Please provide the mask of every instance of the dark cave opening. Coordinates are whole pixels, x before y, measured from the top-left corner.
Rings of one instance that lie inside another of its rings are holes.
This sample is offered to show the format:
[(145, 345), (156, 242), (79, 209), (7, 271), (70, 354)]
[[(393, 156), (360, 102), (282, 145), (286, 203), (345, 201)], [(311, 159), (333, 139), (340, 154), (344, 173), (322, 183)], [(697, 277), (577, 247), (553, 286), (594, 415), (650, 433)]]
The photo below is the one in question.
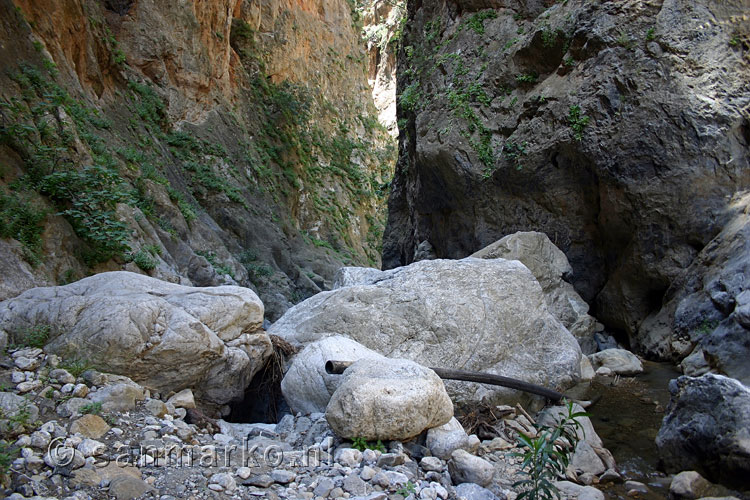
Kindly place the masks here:
[(286, 357), (296, 352), (295, 348), (279, 337), (271, 336), (273, 352), (264, 365), (255, 375), (246, 389), (242, 398), (230, 404), (230, 414), (224, 419), (231, 423), (278, 423), (283, 416), (291, 412), (283, 396), (281, 389), (281, 381), (284, 375), (283, 368)]

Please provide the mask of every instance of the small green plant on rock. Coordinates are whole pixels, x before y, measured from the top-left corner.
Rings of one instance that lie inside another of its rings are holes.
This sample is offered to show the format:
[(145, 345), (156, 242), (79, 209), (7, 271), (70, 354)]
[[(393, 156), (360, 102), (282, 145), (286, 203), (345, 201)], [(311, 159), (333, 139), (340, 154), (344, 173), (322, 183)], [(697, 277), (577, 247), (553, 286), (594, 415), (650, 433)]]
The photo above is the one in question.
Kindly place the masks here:
[(368, 442), (365, 438), (361, 437), (357, 437), (352, 440), (352, 448), (356, 449), (360, 451), (364, 451), (368, 449), (379, 451), (384, 454), (387, 450), (381, 440), (377, 440), (377, 442)]
[(398, 489), (395, 493), (404, 497), (408, 497), (408, 496), (416, 493), (416, 485), (410, 481), (408, 481), (405, 485)]
[(94, 403), (87, 404), (80, 407), (79, 412), (82, 414), (89, 414), (100, 415), (102, 410), (102, 402), (92, 402)]
[(74, 360), (65, 360), (60, 363), (58, 367), (67, 371), (73, 376), (77, 378), (81, 376), (84, 372), (95, 367), (92, 364), (86, 360), (76, 359)]
[(544, 426), (538, 427), (538, 434), (536, 438), (531, 438), (519, 433), (518, 440), (520, 445), (526, 451), (513, 454), (523, 458), (521, 469), (529, 477), (515, 483), (513, 487), (523, 487), (524, 491), (517, 496), (518, 500), (526, 499), (531, 500), (549, 500), (561, 498), (559, 491), (553, 482), (559, 477), (564, 477), (572, 455), (579, 441), (578, 431), (583, 429), (582, 424), (576, 419), (590, 415), (584, 412), (575, 412), (573, 401), (565, 401), (567, 414), (563, 414), (558, 424), (552, 428)]
[(24, 347), (43, 348), (49, 339), (51, 329), (49, 325), (36, 325), (38, 326), (31, 327), (24, 330), (19, 337), (17, 347)]
[(577, 105), (572, 105), (569, 109), (569, 114), (568, 118), (569, 124), (573, 132), (574, 137), (577, 141), (581, 141), (583, 137), (583, 132), (590, 120), (590, 117), (582, 114), (581, 106)]

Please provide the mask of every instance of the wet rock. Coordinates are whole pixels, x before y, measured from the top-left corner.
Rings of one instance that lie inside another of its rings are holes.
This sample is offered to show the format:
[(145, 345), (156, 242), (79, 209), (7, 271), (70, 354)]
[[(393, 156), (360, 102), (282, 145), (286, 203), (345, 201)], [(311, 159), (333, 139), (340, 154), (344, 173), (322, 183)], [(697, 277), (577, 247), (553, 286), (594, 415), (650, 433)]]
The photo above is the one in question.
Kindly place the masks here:
[(711, 488), (711, 484), (696, 471), (684, 471), (674, 476), (669, 488), (670, 496), (675, 499), (680, 499), (691, 500), (703, 497), (707, 494), (709, 489)]

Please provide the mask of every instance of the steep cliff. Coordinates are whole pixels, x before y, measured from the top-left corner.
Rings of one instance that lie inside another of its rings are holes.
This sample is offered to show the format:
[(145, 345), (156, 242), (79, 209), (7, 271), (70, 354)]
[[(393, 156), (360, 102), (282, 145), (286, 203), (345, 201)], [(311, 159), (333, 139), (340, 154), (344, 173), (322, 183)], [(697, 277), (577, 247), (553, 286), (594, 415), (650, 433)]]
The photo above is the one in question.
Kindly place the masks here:
[(661, 308), (665, 293), (739, 209), (731, 197), (750, 186), (748, 147), (750, 140), (750, 56), (750, 34), (745, 1), (722, 2), (671, 0), (594, 2), (571, 0), (556, 2), (500, 0), (475, 1), (410, 2), (398, 68), (400, 152), (390, 200), (383, 255), (384, 268), (411, 263), (420, 244), (430, 243), (437, 258), (461, 258), (508, 234), (524, 229), (544, 232), (566, 253), (574, 270), (573, 284), (609, 329), (627, 334), (636, 342), (644, 319)]
[(93, 272), (122, 269), (144, 272), (170, 281), (203, 285), (235, 282), (258, 289), (272, 320), (296, 301), (330, 286), (333, 272), (345, 262), (379, 265), (380, 237), (384, 223), (384, 197), (396, 152), (384, 127), (379, 124), (367, 80), (368, 62), (353, 8), (346, 0), (230, 0), (176, 3), (159, 0), (74, 0), (69, 2), (4, 0), (0, 2), (0, 61), (4, 69), (0, 77), (0, 223), (4, 278), (0, 287), (0, 300), (31, 286), (67, 282)]

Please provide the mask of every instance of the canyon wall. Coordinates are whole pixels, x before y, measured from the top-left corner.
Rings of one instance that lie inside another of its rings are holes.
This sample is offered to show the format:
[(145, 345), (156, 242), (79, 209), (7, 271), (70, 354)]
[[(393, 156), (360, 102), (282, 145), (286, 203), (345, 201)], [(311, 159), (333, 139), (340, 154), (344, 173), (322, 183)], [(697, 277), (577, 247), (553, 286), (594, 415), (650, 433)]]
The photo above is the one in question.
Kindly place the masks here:
[(271, 320), (299, 300), (330, 286), (334, 271), (344, 263), (379, 266), (385, 199), (396, 151), (387, 130), (379, 124), (368, 83), (368, 62), (357, 13), (346, 0), (223, 0), (216, 2), (170, 2), (163, 0), (74, 0), (69, 2), (2, 0), (0, 61), (5, 69), (0, 77), (0, 228), (5, 278), (0, 287), (0, 300), (31, 286), (65, 283), (99, 271), (126, 269), (177, 282), (204, 285), (236, 283), (258, 289)]
[[(410, 2), (398, 65), (398, 106), (400, 153), (390, 199), (383, 254), (385, 269), (407, 264), (418, 258), (418, 248), (432, 248), (432, 257), (460, 259), (519, 229), (545, 232), (566, 254), (574, 268), (573, 284), (609, 329), (636, 344), (648, 334), (640, 329), (676, 292), (669, 287), (681, 280), (701, 252), (741, 210), (736, 198), (750, 186), (748, 147), (750, 141), (749, 34), (745, 1), (722, 2), (671, 0), (588, 2), (581, 0), (557, 2), (500, 0), (444, 1)], [(669, 345), (653, 356), (682, 357)]]

